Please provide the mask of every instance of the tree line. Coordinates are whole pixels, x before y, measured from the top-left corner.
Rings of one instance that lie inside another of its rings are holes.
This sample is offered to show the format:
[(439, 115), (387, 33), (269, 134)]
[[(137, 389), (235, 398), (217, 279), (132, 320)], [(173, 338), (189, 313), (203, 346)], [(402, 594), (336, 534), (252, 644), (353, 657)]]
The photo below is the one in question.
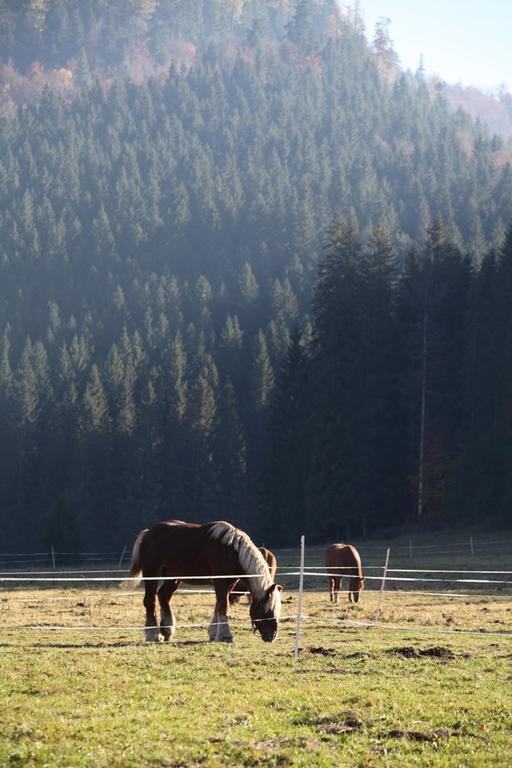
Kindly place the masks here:
[[(229, 518), (265, 538), (271, 530), (284, 541), (303, 525), (319, 536), (350, 523), (355, 532), (405, 522), (417, 517), (419, 450), (423, 445), (423, 518), (477, 515), (475, 491), (466, 505), (458, 477), (476, 485), (478, 473), (470, 470), (469, 444), (484, 476), (494, 465), (501, 482), (486, 483), (485, 519), (504, 520), (508, 467), (495, 433), (485, 433), (489, 452), (484, 457), (481, 436), (488, 414), (479, 393), (487, 376), (485, 404), (499, 433), (507, 382), (497, 367), (506, 352), (497, 345), (497, 328), (505, 328), (504, 276), (506, 224), (512, 219), (512, 174), (501, 142), (462, 112), (451, 112), (441, 91), (430, 89), (420, 75), (400, 74), (384, 26), (369, 46), (358, 18), (335, 13), (335, 3), (253, 3), (202, 3), (202, 13), (218, 12), (215, 23), (206, 15), (193, 61), (172, 64), (163, 75), (137, 84), (119, 72), (96, 80), (91, 69), (72, 96), (46, 88), (40, 99), (0, 118), (0, 520), (12, 548), (28, 542), (70, 547), (86, 540), (101, 545), (125, 543), (126, 536), (151, 520), (171, 516), (195, 519)], [(21, 68), (26, 24), (46, 47), (50, 38), (75, 5), (55, 2), (0, 5), (15, 61)], [(135, 38), (159, 17), (161, 33), (185, 42), (193, 25), (184, 3), (139, 3), (129, 26)], [(117, 4), (95, 3), (82, 31), (70, 37), (78, 44), (107, 26)], [(492, 370), (483, 342), (494, 332)], [(177, 23), (172, 29), (159, 15), (167, 8)], [(36, 29), (37, 9), (46, 16)]]
[(364, 535), (383, 526), (450, 525), (468, 524), (500, 527), (511, 523), (510, 427), (512, 283), (512, 226), (499, 250), (490, 252), (478, 267), (454, 243), (451, 234), (439, 220), (433, 223), (422, 248), (409, 254), (403, 266), (399, 266), (387, 231), (379, 227), (366, 243), (361, 242), (353, 221), (337, 219), (329, 233), (326, 253), (321, 261), (313, 305), (313, 327), (309, 342), (294, 334), (276, 384), (272, 403), (270, 459), (262, 487), (262, 511), (283, 540), (294, 540), (304, 530), (316, 540)]

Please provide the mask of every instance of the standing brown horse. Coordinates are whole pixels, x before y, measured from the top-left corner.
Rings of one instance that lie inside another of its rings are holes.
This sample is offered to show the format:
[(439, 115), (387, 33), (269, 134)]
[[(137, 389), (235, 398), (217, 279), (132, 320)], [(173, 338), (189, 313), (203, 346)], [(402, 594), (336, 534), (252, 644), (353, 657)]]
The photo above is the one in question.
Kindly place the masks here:
[[(229, 597), (229, 601), (231, 605), (241, 602), (242, 592), (249, 592), (249, 602), (251, 599), (249, 587), (245, 580), (240, 580), (235, 586), (233, 592), (230, 593)], [(271, 551), (264, 547), (260, 547), (259, 550), (267, 564), (269, 569), (272, 581), (274, 581), (277, 568), (277, 558)]]
[[(247, 534), (224, 521), (213, 522), (205, 525), (175, 521), (164, 521), (139, 533), (133, 548), (130, 570), (130, 579), (123, 584), (127, 587), (133, 587), (133, 579), (141, 575), (146, 579), (144, 603), (146, 611), (145, 634), (148, 641), (157, 641), (161, 636), (168, 642), (174, 633), (176, 625), (170, 605), (171, 598), (182, 582), (189, 580), (194, 584), (213, 584), (216, 595), (216, 604), (208, 631), (209, 639), (228, 643), (233, 640), (228, 621), (228, 595), (243, 573), (252, 597), (250, 615), (254, 631), (258, 631), (264, 641), (272, 642), (277, 636), (281, 607), (280, 586), (273, 583), (267, 563)], [(160, 607), (160, 628), (157, 623), (156, 610), (157, 594)], [(159, 587), (159, 577), (167, 577)], [(212, 579), (215, 575), (225, 577)], [(198, 576), (204, 579), (189, 579)]]
[(343, 577), (349, 577), (349, 602), (358, 603), (360, 595), (364, 588), (364, 577), (361, 562), (361, 558), (354, 546), (337, 543), (329, 546), (326, 552), (325, 561), (326, 568), (330, 575), (329, 579), (330, 589), (330, 598), (331, 602), (338, 602), (338, 593), (341, 587)]

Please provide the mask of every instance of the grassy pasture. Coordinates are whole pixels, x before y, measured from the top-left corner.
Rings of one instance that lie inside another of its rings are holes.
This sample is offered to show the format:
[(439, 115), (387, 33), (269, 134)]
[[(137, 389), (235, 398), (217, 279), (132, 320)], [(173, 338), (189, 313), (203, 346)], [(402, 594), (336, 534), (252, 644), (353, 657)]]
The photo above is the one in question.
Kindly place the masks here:
[[(0, 593), (0, 765), (58, 768), (150, 768), (188, 766), (365, 766), (440, 766), (459, 767), (512, 766), (512, 636), (512, 589), (435, 582), (427, 590), (454, 591), (468, 595), (462, 599), (410, 593), (413, 587), (425, 592), (423, 583), (390, 583), (381, 613), (377, 614), (378, 582), (372, 582), (360, 605), (350, 608), (344, 594), (337, 605), (329, 604), (325, 578), (306, 580), (302, 649), (298, 662), (292, 659), (297, 605), (296, 580), (288, 576), (283, 609), (284, 619), (278, 640), (270, 646), (251, 634), (247, 605), (241, 604), (233, 610), (234, 645), (208, 644), (205, 627), (211, 614), (212, 595), (178, 594), (174, 605), (179, 628), (173, 644), (146, 645), (138, 628), (143, 622), (142, 593), (125, 594), (110, 585), (10, 588)], [(390, 565), (417, 567), (512, 569), (507, 552), (491, 560), (486, 552), (424, 559), (392, 557)], [(297, 552), (279, 552), (283, 570), (298, 563)], [(323, 550), (308, 550), (306, 565), (321, 565)], [(22, 630), (11, 624), (38, 627)], [(374, 560), (383, 562), (382, 552)]]

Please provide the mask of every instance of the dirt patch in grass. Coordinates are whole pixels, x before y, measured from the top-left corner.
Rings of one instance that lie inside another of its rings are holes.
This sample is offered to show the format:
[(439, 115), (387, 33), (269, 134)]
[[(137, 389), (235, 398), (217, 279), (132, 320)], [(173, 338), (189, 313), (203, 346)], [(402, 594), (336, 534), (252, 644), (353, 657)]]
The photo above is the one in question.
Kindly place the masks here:
[(329, 656), (336, 656), (336, 651), (332, 648), (328, 648), (320, 646), (319, 647), (313, 646), (307, 646), (303, 649), (304, 652), (316, 655)]
[(404, 658), (421, 658), (425, 657), (430, 658), (434, 658), (448, 660), (456, 658), (456, 654), (449, 648), (441, 646), (435, 646), (423, 649), (412, 646), (396, 647), (389, 650), (389, 653), (400, 656)]
[(358, 716), (351, 712), (347, 712), (340, 718), (334, 720), (334, 719), (327, 717), (323, 717), (313, 721), (313, 723), (317, 731), (324, 734), (342, 734), (349, 733), (361, 730), (364, 724)]
[(376, 658), (376, 654), (370, 651), (356, 651), (346, 655), (346, 659), (371, 659)]
[(393, 729), (385, 733), (381, 734), (381, 737), (388, 738), (404, 738), (415, 741), (430, 742), (434, 742), (442, 740), (446, 740), (461, 735), (459, 730), (443, 727), (430, 731), (422, 731), (406, 729)]

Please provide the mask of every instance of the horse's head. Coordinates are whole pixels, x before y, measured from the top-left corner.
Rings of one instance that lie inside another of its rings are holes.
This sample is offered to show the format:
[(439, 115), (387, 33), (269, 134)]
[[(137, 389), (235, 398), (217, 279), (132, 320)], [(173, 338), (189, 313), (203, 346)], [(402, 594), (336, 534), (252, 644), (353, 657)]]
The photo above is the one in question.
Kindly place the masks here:
[(353, 577), (350, 579), (349, 592), (349, 598), (351, 602), (358, 603), (360, 598), (360, 594), (364, 589), (364, 577)]
[(250, 615), (254, 632), (259, 632), (263, 640), (267, 642), (271, 642), (277, 637), (278, 629), (278, 624), (281, 612), (281, 597), (280, 593), (282, 589), (281, 585), (273, 584), (264, 592), (262, 598), (252, 600), (250, 608)]

